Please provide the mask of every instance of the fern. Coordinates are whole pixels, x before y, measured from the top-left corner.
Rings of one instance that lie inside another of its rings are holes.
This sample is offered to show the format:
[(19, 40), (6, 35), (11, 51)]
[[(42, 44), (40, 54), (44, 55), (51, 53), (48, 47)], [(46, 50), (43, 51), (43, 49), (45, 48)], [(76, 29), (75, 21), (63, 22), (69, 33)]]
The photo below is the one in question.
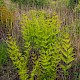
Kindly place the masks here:
[[(35, 77), (38, 80), (54, 80), (56, 77), (57, 66), (60, 61), (60, 55), (57, 47), (58, 45), (59, 47), (59, 36), (58, 36), (60, 32), (59, 27), (60, 27), (60, 23), (58, 19), (58, 16), (56, 16), (55, 12), (51, 17), (49, 13), (48, 16), (44, 11), (40, 12), (42, 11), (30, 11), (29, 14), (30, 16), (23, 15), (23, 19), (21, 23), (22, 25), (22, 32), (23, 38), (25, 41), (25, 47), (27, 51), (26, 53), (29, 57), (30, 56), (29, 54), (30, 48), (32, 48), (36, 50), (38, 50), (39, 53), (37, 54), (39, 55), (38, 60), (37, 59), (34, 63), (36, 64), (33, 66), (33, 70), (31, 71), (31, 75), (30, 80), (34, 80)], [(55, 46), (56, 44), (57, 46)]]
[(68, 72), (68, 70), (71, 66), (73, 64), (71, 64), (74, 59), (74, 54), (72, 54), (73, 49), (71, 45), (69, 35), (65, 30), (63, 31), (59, 29), (60, 27), (60, 20), (59, 20), (57, 15), (54, 12), (51, 17), (50, 15), (43, 11), (30, 11), (28, 16), (24, 15), (23, 15), (21, 23), (21, 30), (24, 41), (24, 57), (20, 52), (18, 46), (17, 47), (16, 42), (11, 36), (8, 43), (8, 50), (10, 54), (9, 54), (11, 59), (12, 59), (14, 65), (18, 68), (18, 72), (22, 80), (36, 80), (34, 79), (41, 80), (55, 80), (56, 78), (57, 71), (59, 63), (62, 61), (61, 65), (60, 65), (63, 71), (66, 80), (66, 76)]
[(8, 49), (10, 57), (13, 62), (14, 66), (15, 65), (17, 69), (18, 67), (18, 72), (20, 76), (21, 80), (51, 80), (55, 80), (56, 78), (58, 66), (61, 61), (62, 61), (61, 65), (60, 65), (62, 69), (66, 79), (67, 72), (69, 68), (70, 68), (72, 64), (71, 64), (74, 59), (74, 54), (72, 54), (73, 49), (70, 42), (69, 34), (64, 30), (65, 31), (60, 30), (60, 20), (59, 20), (57, 15), (54, 12), (52, 15), (45, 13), (47, 12), (41, 11), (35, 11), (33, 10), (29, 12), (29, 15), (23, 15), (22, 20), (20, 24), (21, 24), (21, 30), (22, 36), (24, 40), (24, 55), (22, 55), (22, 52), (21, 54), (17, 45), (16, 46), (16, 41), (11, 37), (9, 38), (8, 45), (9, 48)]
[(15, 38), (14, 40), (12, 37), (9, 37), (8, 45), (8, 49), (9, 55), (13, 63), (18, 70), (18, 74), (20, 75), (21, 80), (26, 80), (27, 78), (27, 73), (26, 70), (27, 72), (26, 63), (26, 58), (23, 56), (22, 55), (19, 51), (19, 49), (17, 45), (16, 44)]
[[(73, 49), (71, 45), (70, 38), (69, 38), (69, 35), (68, 32), (66, 32), (65, 30), (62, 32), (63, 35), (62, 35), (62, 40), (61, 40), (61, 48), (60, 48), (61, 54), (62, 54), (61, 59), (63, 63), (61, 64), (61, 68), (62, 68), (63, 72), (64, 73), (64, 76), (68, 75), (68, 69), (71, 68), (73, 59), (74, 60), (74, 54), (72, 52), (73, 52)], [(65, 78), (67, 78), (65, 77)], [(65, 32), (64, 31), (65, 31)]]

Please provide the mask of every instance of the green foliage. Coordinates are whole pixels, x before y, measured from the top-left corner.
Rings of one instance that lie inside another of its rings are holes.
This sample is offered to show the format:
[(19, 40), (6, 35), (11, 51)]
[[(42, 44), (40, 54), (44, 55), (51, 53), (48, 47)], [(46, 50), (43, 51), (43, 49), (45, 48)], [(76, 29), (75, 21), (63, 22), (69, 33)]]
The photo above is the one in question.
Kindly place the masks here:
[(15, 38), (14, 40), (12, 37), (9, 37), (8, 44), (8, 52), (11, 59), (14, 65), (18, 70), (18, 74), (19, 74), (21, 80), (26, 80), (27, 78), (27, 73), (26, 70), (27, 72), (26, 63), (26, 58), (21, 54), (17, 45), (16, 44)]
[(7, 51), (7, 47), (6, 43), (1, 41), (0, 44), (0, 67), (7, 62), (8, 58)]
[[(68, 71), (71, 67), (72, 66), (72, 63), (71, 63), (74, 60), (74, 54), (72, 53), (73, 52), (73, 49), (71, 45), (70, 38), (69, 38), (69, 35), (67, 31), (65, 31), (65, 28), (64, 31), (63, 30), (61, 34), (62, 34), (62, 39), (61, 39), (61, 48), (60, 48), (61, 53), (63, 54), (61, 55), (61, 60), (62, 60), (61, 66), (60, 64), (61, 68), (62, 68), (63, 72), (64, 73), (64, 76), (68, 75)], [(64, 31), (65, 31), (65, 32)], [(66, 78), (66, 77), (65, 77)], [(65, 80), (66, 80), (66, 79)]]
[(67, 72), (67, 71), (71, 66), (71, 62), (74, 60), (73, 55), (72, 53), (73, 49), (70, 42), (69, 35), (67, 32), (60, 30), (60, 25), (61, 23), (56, 14), (57, 13), (52, 13), (51, 15), (43, 11), (35, 11), (33, 10), (29, 12), (28, 15), (23, 15), (22, 20), (20, 24), (21, 24), (21, 30), (22, 36), (24, 40), (24, 54), (20, 53), (20, 51), (16, 43), (15, 39), (14, 39), (11, 37), (9, 37), (8, 46), (8, 51), (11, 59), (13, 63), (18, 70), (18, 74), (20, 75), (20, 79), (23, 80), (35, 80), (33, 79), (42, 80), (55, 80), (56, 78), (57, 72), (58, 66), (59, 68), (59, 64), (62, 60), (62, 62), (60, 66), (62, 69), (64, 73), (65, 76)]
[(22, 5), (34, 6), (40, 7), (46, 5), (48, 5), (51, 0), (11, 0), (11, 1), (19, 3), (19, 5), (21, 5), (24, 4)]
[(58, 48), (59, 44), (59, 36), (58, 36), (60, 32), (59, 28), (60, 26), (60, 20), (59, 22), (58, 17), (55, 13), (50, 16), (50, 14), (48, 14), (43, 11), (41, 12), (42, 11), (37, 12), (39, 11), (31, 11), (28, 16), (24, 15), (23, 14), (23, 19), (21, 23), (22, 25), (22, 34), (25, 41), (26, 54), (29, 56), (30, 56), (29, 54), (30, 48), (32, 48), (36, 50), (38, 50), (39, 54), (38, 52), (39, 57), (37, 61), (35, 61), (35, 66), (34, 64), (33, 69), (31, 73), (31, 77), (30, 80), (34, 80), (35, 76), (37, 77), (37, 80), (54, 80), (56, 77), (57, 66), (60, 61), (60, 56)]
[(72, 9), (74, 9), (74, 8), (79, 2), (79, 0), (69, 0), (68, 7)]
[(71, 8), (74, 8), (75, 5), (74, 0), (69, 0), (69, 5), (67, 5)]
[(75, 12), (79, 12), (80, 14), (80, 0), (78, 5), (77, 3), (77, 6), (75, 6), (74, 11)]
[(0, 0), (0, 6), (4, 6), (4, 1), (2, 0)]
[(35, 5), (40, 6), (48, 5), (51, 0), (35, 0)]

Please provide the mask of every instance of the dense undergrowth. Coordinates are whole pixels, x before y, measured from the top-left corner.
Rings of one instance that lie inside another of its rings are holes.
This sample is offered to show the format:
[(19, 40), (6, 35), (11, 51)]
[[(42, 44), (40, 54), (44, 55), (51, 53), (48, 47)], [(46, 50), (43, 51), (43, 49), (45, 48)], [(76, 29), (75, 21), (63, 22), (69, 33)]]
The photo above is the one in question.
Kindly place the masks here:
[[(15, 69), (16, 69), (17, 75), (15, 76), (19, 76), (19, 80), (79, 80), (80, 78), (80, 68), (79, 70), (80, 64), (80, 22), (79, 18), (80, 19), (79, 11), (80, 1), (78, 0), (34, 0), (9, 0), (9, 4), (6, 1), (2, 0), (0, 2), (0, 69), (4, 68), (5, 63), (6, 64), (10, 64), (12, 63)], [(15, 3), (15, 9), (13, 10), (9, 9), (14, 5)], [(11, 3), (13, 5), (10, 7)], [(5, 6), (8, 4), (9, 6)], [(1, 80), (5, 80), (3, 79), (1, 78)], [(11, 63), (7, 63), (10, 62), (12, 62)]]
[[(24, 41), (24, 55), (21, 56), (21, 53), (20, 53), (15, 41), (11, 38), (10, 39), (8, 45), (9, 49), (8, 49), (10, 56), (11, 60), (12, 60), (14, 65), (18, 68), (18, 72), (22, 80), (35, 80), (33, 79), (40, 80), (52, 80), (56, 79), (56, 76), (58, 68), (61, 68), (66, 79), (67, 71), (71, 66), (71, 63), (74, 59), (73, 55), (75, 55), (71, 52), (73, 52), (73, 48), (72, 48), (70, 43), (69, 34), (66, 32), (62, 33), (60, 29), (60, 25), (61, 23), (58, 18), (58, 17), (54, 12), (51, 17), (50, 14), (48, 14), (43, 11), (30, 11), (29, 14), (29, 16), (23, 15), (23, 18), (21, 22), (22, 27), (21, 30)], [(60, 66), (59, 64), (60, 62)], [(30, 67), (31, 66), (33, 67)]]

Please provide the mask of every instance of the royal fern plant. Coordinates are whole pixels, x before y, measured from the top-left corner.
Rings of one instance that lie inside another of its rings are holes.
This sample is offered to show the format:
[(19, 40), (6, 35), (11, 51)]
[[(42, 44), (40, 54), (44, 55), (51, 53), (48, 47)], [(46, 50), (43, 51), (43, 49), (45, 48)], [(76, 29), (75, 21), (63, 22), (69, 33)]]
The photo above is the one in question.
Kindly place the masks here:
[(26, 50), (25, 51), (28, 56), (30, 56), (30, 53), (29, 52), (31, 48), (36, 49), (34, 50), (38, 50), (38, 54), (39, 56), (37, 60), (35, 60), (33, 68), (31, 72), (30, 77), (30, 78), (28, 79), (33, 80), (36, 78), (38, 80), (54, 80), (56, 78), (57, 66), (60, 61), (60, 56), (59, 51), (57, 46), (61, 46), (59, 44), (59, 38), (60, 28), (59, 30), (60, 26), (60, 22), (57, 15), (54, 12), (52, 15), (45, 13), (47, 12), (41, 11), (31, 11), (30, 10), (29, 15), (23, 15), (23, 18), (21, 22), (22, 28), (22, 32), (21, 30), (23, 37), (23, 38), (25, 42), (25, 46)]
[(65, 30), (61, 32), (62, 36), (61, 34), (61, 44), (60, 42), (61, 46), (60, 49), (59, 47), (61, 54), (61, 61), (62, 61), (61, 65), (60, 65), (63, 71), (63, 73), (65, 80), (67, 79), (66, 76), (69, 75), (68, 70), (71, 68), (72, 64), (72, 63), (74, 60), (73, 48), (70, 41), (70, 37), (68, 31), (64, 29)]
[(24, 44), (24, 48), (22, 52), (24, 52), (24, 54), (20, 52), (19, 47), (17, 45), (16, 40), (11, 37), (9, 38), (8, 45), (8, 51), (11, 59), (13, 63), (18, 70), (18, 74), (20, 75), (20, 79), (23, 80), (55, 80), (57, 76), (58, 67), (59, 68), (61, 67), (63, 71), (63, 74), (66, 75), (68, 70), (71, 66), (73, 64), (71, 64), (74, 59), (74, 54), (72, 54), (73, 49), (71, 45), (69, 35), (66, 31), (62, 30), (61, 30), (60, 26), (61, 22), (56, 14), (57, 13), (50, 13), (52, 14), (47, 13), (44, 11), (38, 11), (32, 10), (28, 12), (26, 16), (25, 13), (22, 17), (21, 23), (21, 31)]
[(26, 63), (26, 59), (22, 54), (21, 52), (20, 54), (19, 47), (17, 45), (16, 40), (10, 36), (9, 37), (9, 38), (7, 42), (8, 42), (8, 50), (9, 56), (11, 59), (15, 67), (18, 71), (18, 73), (20, 77), (21, 80), (26, 80), (27, 78), (27, 72)]

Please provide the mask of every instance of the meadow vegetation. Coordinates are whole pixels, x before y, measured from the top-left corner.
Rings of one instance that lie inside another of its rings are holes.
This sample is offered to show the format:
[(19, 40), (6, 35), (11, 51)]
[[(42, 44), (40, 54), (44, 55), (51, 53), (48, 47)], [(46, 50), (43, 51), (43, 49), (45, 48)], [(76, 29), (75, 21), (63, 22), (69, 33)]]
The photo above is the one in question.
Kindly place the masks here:
[[(80, 80), (80, 0), (10, 0), (4, 1), (6, 0), (0, 0), (0, 79), (2, 80), (6, 79), (15, 80)], [(3, 72), (5, 71), (4, 66), (9, 69), (4, 74)], [(12, 76), (9, 75), (14, 75), (14, 79)], [(5, 77), (3, 76), (6, 75)]]

